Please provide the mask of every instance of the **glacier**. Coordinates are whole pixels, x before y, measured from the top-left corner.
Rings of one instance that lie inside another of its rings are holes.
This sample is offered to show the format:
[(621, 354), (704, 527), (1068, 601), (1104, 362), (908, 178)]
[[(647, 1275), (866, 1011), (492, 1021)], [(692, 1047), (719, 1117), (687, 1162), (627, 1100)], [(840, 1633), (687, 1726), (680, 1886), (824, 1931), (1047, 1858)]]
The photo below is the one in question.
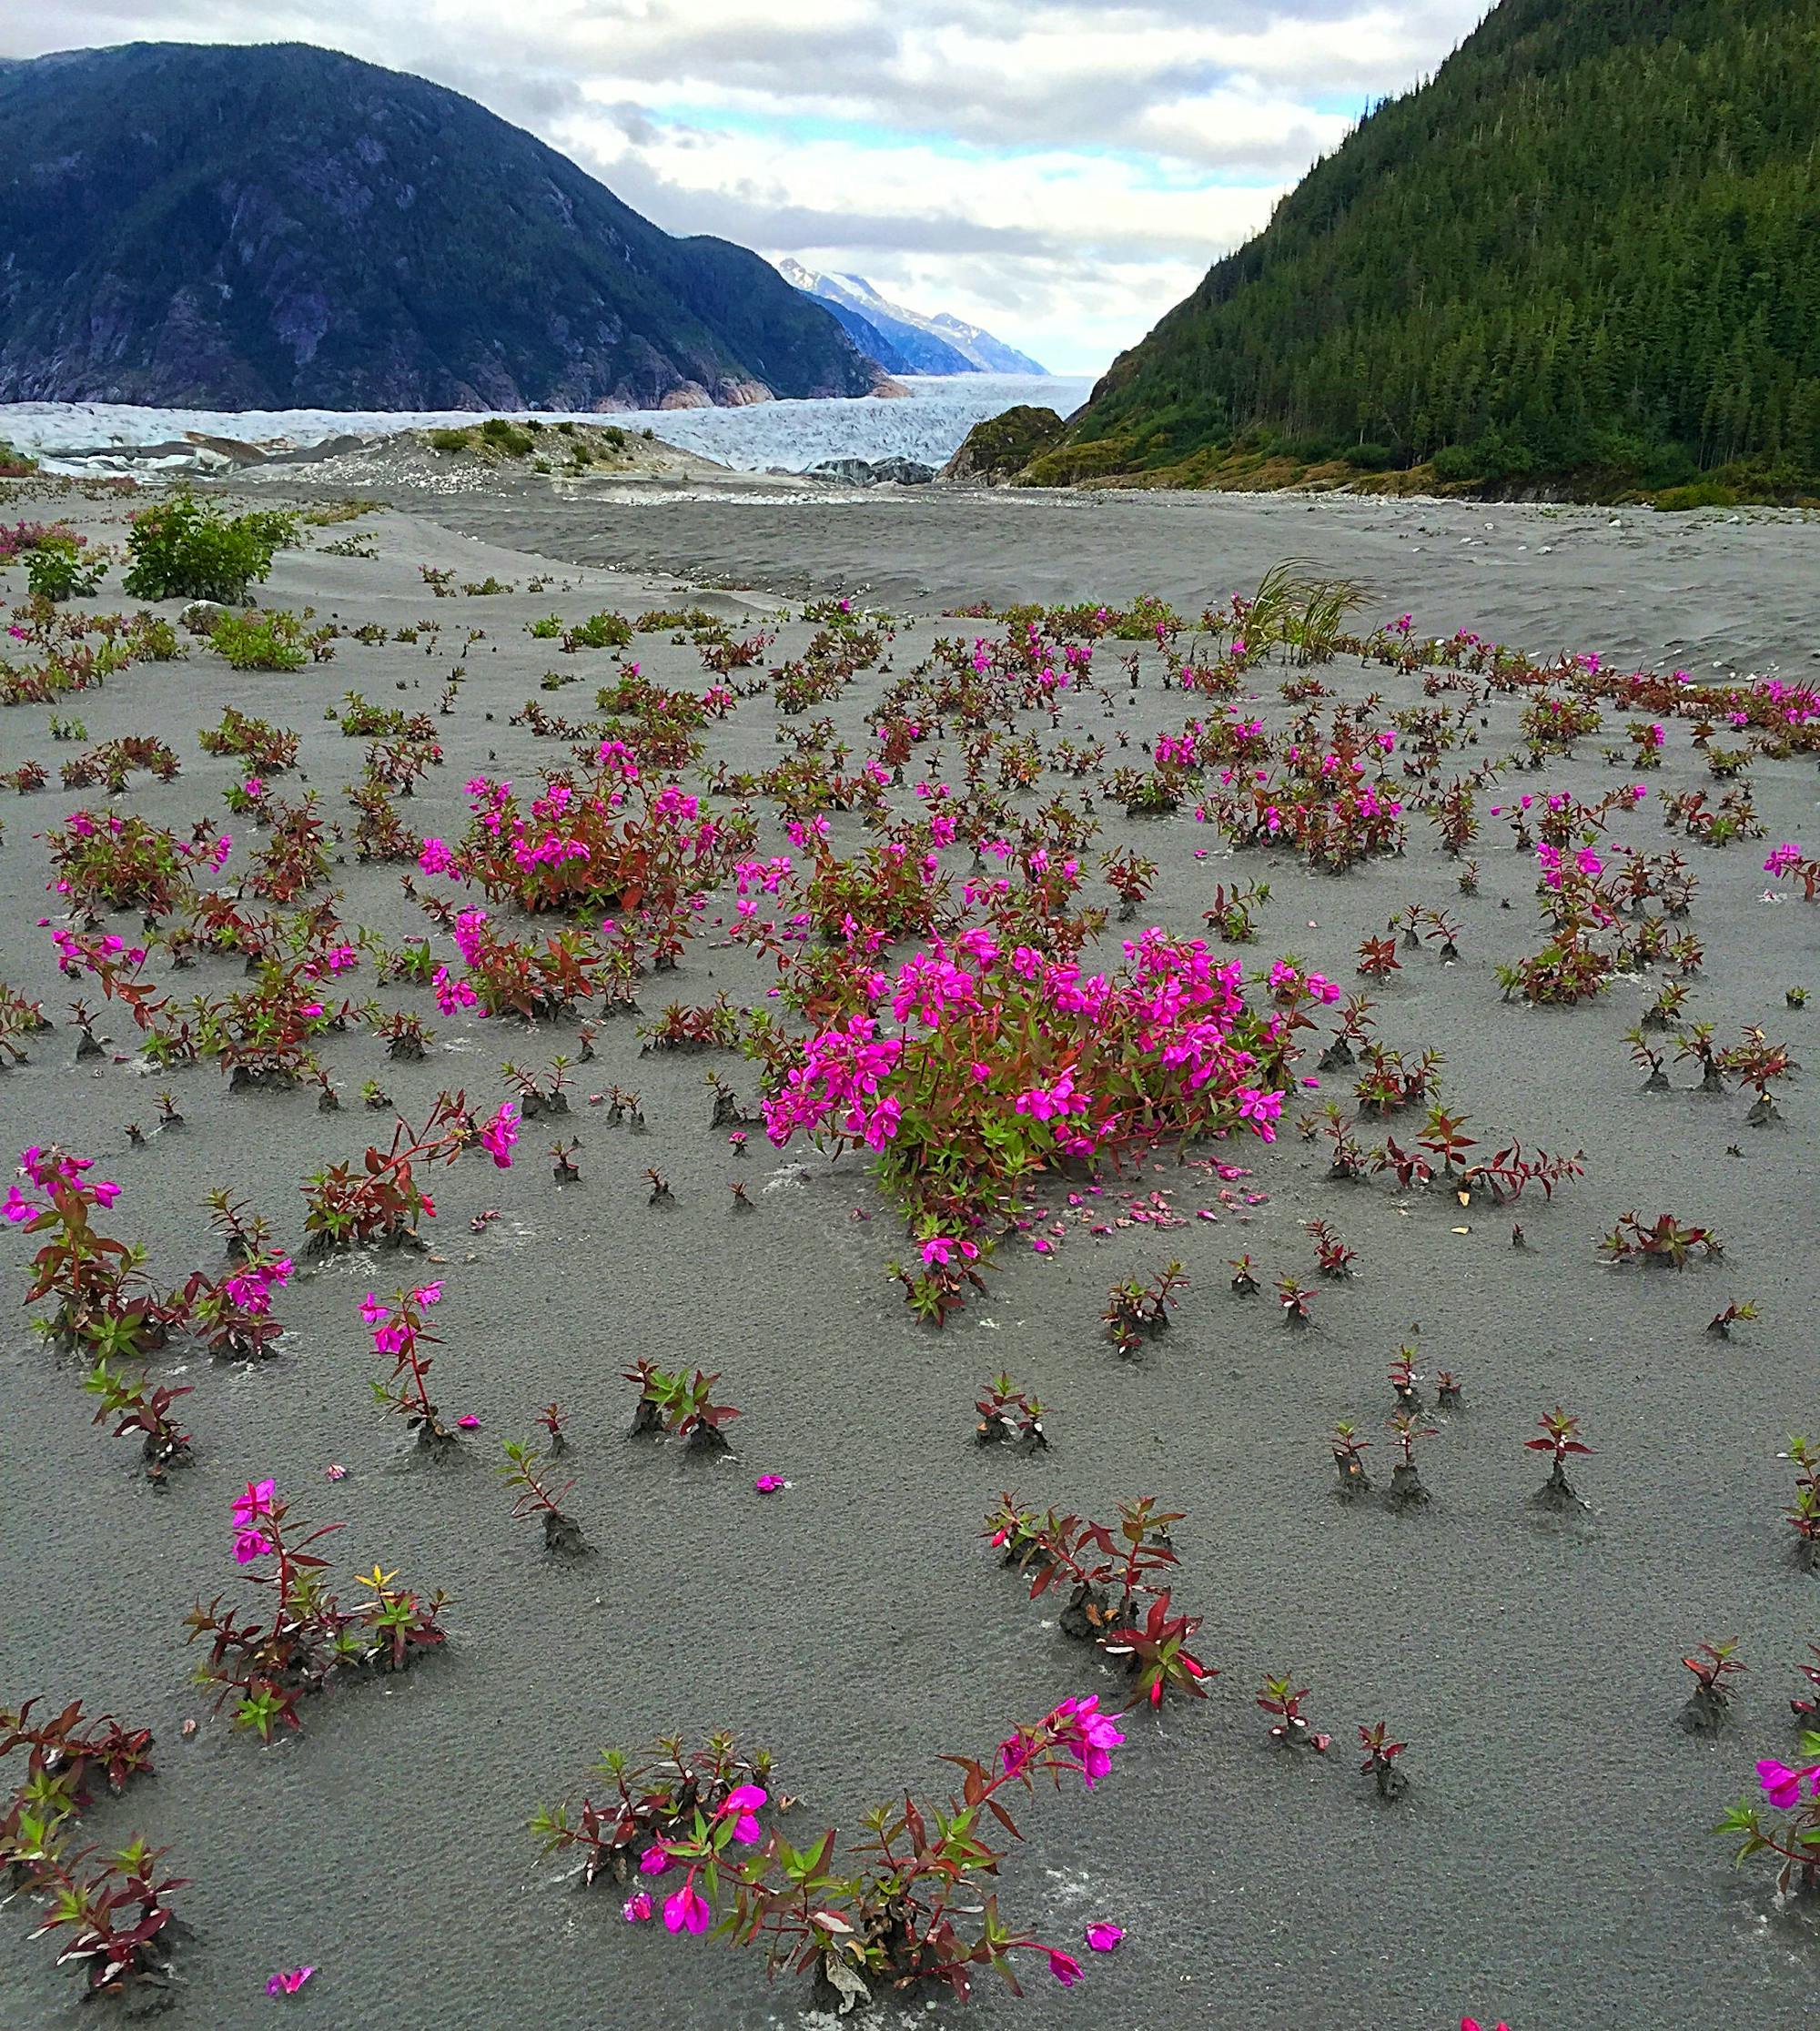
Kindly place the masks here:
[[(1035, 404), (1067, 414), (1085, 401), (1092, 385), (1088, 377), (976, 375), (898, 377), (906, 399), (856, 398), (781, 400), (734, 408), (602, 412), (510, 411), (497, 413), (650, 428), (662, 440), (742, 471), (802, 473), (828, 459), (903, 457), (937, 467), (952, 455), (975, 424), (1017, 404)], [(0, 440), (38, 459), (49, 472), (66, 474), (130, 472), (145, 477), (197, 470), (215, 462), (199, 439), (223, 439), (272, 455), (310, 448), (339, 437), (377, 438), (404, 430), (474, 423), (479, 414), (470, 411), (203, 410), (90, 403), (27, 402), (0, 406)]]

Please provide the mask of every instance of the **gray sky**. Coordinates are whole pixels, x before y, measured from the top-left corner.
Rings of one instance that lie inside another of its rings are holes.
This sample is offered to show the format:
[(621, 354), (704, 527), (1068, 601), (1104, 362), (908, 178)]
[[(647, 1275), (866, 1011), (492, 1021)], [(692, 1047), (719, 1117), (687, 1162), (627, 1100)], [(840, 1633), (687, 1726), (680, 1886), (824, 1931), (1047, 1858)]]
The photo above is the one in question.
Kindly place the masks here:
[(1365, 104), (1419, 82), (1488, 11), (1489, 0), (1137, 0), (1117, 6), (1037, 0), (425, 0), (409, 5), (355, 0), (61, 0), (53, 7), (0, 0), (0, 56), (137, 40), (313, 41), (459, 88), (569, 154), (666, 230), (718, 233), (770, 254), (866, 276), (887, 295), (976, 320), (1060, 370), (1096, 371), (1191, 288), (1211, 261), (1264, 222), (1276, 197), (1342, 135)]

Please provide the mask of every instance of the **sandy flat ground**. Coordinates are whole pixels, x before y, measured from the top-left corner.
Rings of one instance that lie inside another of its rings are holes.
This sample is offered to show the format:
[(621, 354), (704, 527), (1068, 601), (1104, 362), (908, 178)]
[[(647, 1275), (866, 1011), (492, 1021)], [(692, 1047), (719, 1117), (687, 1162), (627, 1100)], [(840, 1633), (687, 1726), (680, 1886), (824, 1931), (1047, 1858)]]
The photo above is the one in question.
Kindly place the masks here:
[[(1411, 900), (1463, 916), (1459, 964), (1415, 954), (1376, 999), (1386, 1042), (1445, 1053), (1444, 1087), (1483, 1134), (1586, 1151), (1586, 1177), (1522, 1214), (1531, 1248), (1512, 1250), (1509, 1217), (1331, 1183), (1299, 1137), (1213, 1151), (1250, 1173), (1224, 1200), (1203, 1152), (1107, 1186), (1168, 1191), (1185, 1226), (1067, 1231), (1051, 1258), (1009, 1249), (990, 1294), (940, 1338), (916, 1327), (882, 1272), (901, 1237), (861, 1167), (758, 1146), (747, 1164), (758, 1212), (735, 1223), (703, 1076), (754, 1091), (741, 1060), (642, 1056), (629, 1025), (610, 1026), (582, 1090), (638, 1086), (650, 1128), (641, 1139), (579, 1106), (584, 1184), (559, 1190), (531, 1130), (510, 1175), (467, 1157), (438, 1189), (442, 1401), (482, 1420), (457, 1463), (422, 1468), (370, 1402), (359, 1296), (396, 1279), (393, 1262), (334, 1258), (284, 1294), (281, 1354), (258, 1371), (179, 1352), (198, 1462), (157, 1495), (15, 1311), (0, 1339), (0, 1696), (76, 1697), (157, 1730), (158, 1776), (88, 1824), (170, 1843), (197, 1934), (171, 2023), (494, 2026), (741, 2027), (803, 2023), (803, 1992), (713, 1944), (624, 1925), (611, 1885), (584, 1894), (536, 1855), (521, 1821), (537, 1804), (581, 1794), (599, 1748), (725, 1725), (774, 1750), (802, 1839), (1077, 1693), (1119, 1689), (994, 1562), (977, 1529), (998, 1490), (1089, 1514), (1146, 1491), (1181, 1510), (1179, 1601), (1206, 1615), (1200, 1649), (1222, 1673), (1206, 1704), (1139, 1719), (1099, 1791), (1033, 1803), (1000, 1892), (1007, 1913), (1064, 1945), (1106, 1917), (1127, 1936), (1069, 1993), (1036, 1966), (1022, 2002), (983, 1991), (975, 2025), (1446, 2031), (1465, 2009), (1520, 2031), (1623, 2031), (1724, 2020), (1781, 2031), (1813, 2022), (1815, 1913), (1781, 1912), (1707, 1832), (1765, 1754), (1792, 1755), (1795, 1664), (1820, 1635), (1820, 1582), (1785, 1555), (1784, 1434), (1818, 1422), (1814, 1076), (1793, 1082), (1782, 1131), (1748, 1130), (1740, 1098), (1642, 1094), (1621, 1038), (1644, 1002), (1633, 981), (1572, 1012), (1505, 1006), (1492, 968), (1535, 945), (1532, 863), (1489, 820), (1472, 899), (1418, 820), (1404, 859), (1326, 880), (1276, 854), (1232, 855), (1186, 814), (1150, 825), (1107, 820), (1161, 865), (1145, 920), (1198, 931), (1215, 881), (1269, 880), (1257, 962), (1288, 950), (1350, 983), (1356, 944)], [(353, 624), (442, 621), (437, 644), (360, 646), (291, 677), (234, 673), (205, 649), (72, 700), (92, 740), (156, 730), (184, 756), (175, 783), (132, 786), (124, 805), (172, 827), (221, 810), (232, 767), (195, 743), (229, 702), (300, 731), (307, 777), (335, 813), (361, 754), (322, 713), (346, 692), (430, 710), (471, 627), (447, 762), (407, 813), (420, 832), (457, 835), (477, 768), (527, 781), (567, 754), (508, 722), (529, 697), (579, 718), (612, 666), (527, 637), (531, 618), (667, 602), (675, 584), (743, 588), (732, 611), (770, 615), (785, 593), (854, 591), (905, 616), (893, 667), (911, 668), (959, 599), (1223, 598), (1287, 556), (1358, 578), (1380, 616), (1659, 666), (1812, 673), (1820, 622), (1820, 530), (1788, 518), (1681, 518), (1331, 500), (935, 496), (791, 505), (412, 499), (365, 520), (376, 558), (282, 553), (264, 597)], [(238, 1594), (228, 1511), (245, 1480), (269, 1475), (347, 1549), (453, 1595), (449, 1652), (407, 1678), (315, 1701), (302, 1735), (266, 1750), (231, 1733), (189, 1685), (180, 1620), (197, 1595)], [(185, 1128), (126, 1148), (154, 1086), (130, 1061), (76, 1067), (66, 1025), (0, 1080), (0, 1135), (93, 1152), (123, 1187), (115, 1220), (171, 1282), (208, 1257), (201, 1194), (226, 1182), (300, 1241), (299, 1179), (389, 1121), (182, 1074)], [(1690, 854), (1707, 959), (1691, 1013), (1729, 1037), (1752, 1021), (1815, 1059), (1814, 1013), (1785, 1007), (1786, 985), (1820, 986), (1820, 913), (1771, 889), (1754, 844)], [(1430, 1446), (1421, 1514), (1337, 1505), (1324, 1437), (1338, 1416), (1382, 1424), (1390, 1356), (1416, 1336), (1427, 1367), (1461, 1369), (1469, 1405)], [(574, 1035), (454, 1019), (367, 975), (437, 1030), (428, 1063), (395, 1066), (361, 1033), (324, 1052), (344, 1093), (377, 1077), (408, 1115), (452, 1085), (495, 1105), (502, 1057), (541, 1066)], [(641, 1354), (718, 1368), (741, 1410), (736, 1458), (712, 1465), (630, 1445), (622, 1367)], [(36, 834), (79, 800), (56, 792), (0, 803), (0, 975), (62, 1016)], [(599, 1551), (561, 1569), (508, 1515), (492, 1462), (552, 1396), (571, 1410), (573, 1511)], [(1302, 1222), (1323, 1216), (1360, 1252), (1356, 1278), (1320, 1288), (1307, 1335), (1228, 1295), (1228, 1257), (1316, 1279)], [(1173, 1331), (1138, 1363), (1120, 1363), (1097, 1326), (1108, 1283), (1178, 1255), (1193, 1279)], [(1727, 1239), (1724, 1261), (1677, 1276), (1603, 1267), (1596, 1239), (1633, 1207), (1701, 1220)], [(0, 2026), (88, 2024), (18, 1905), (0, 1915)], [(974, 1389), (1002, 1366), (1053, 1406), (1047, 1457), (1004, 1462), (970, 1444)], [(1729, 1733), (1694, 1742), (1674, 1728), (1690, 1644), (1735, 1635), (1750, 1667)], [(1563, 1523), (1527, 1506), (1540, 1475), (1521, 1441), (1557, 1399), (1585, 1420), (1584, 1515)], [(767, 979), (712, 925), (643, 1003), (762, 998)], [(1273, 1754), (1254, 1692), (1289, 1671), (1338, 1743), (1325, 1761)], [(1820, 843), (1812, 759), (1754, 770), (1766, 839)], [(1141, 690), (1062, 716), (1074, 737), (1149, 737), (1184, 716), (1147, 663)], [(1410, 1798), (1384, 1810), (1355, 1774), (1354, 1726), (1383, 1716), (1410, 1743)], [(422, 927), (390, 872), (347, 862), (343, 914), (392, 939)], [(759, 698), (713, 733), (709, 760), (760, 770), (779, 757), (775, 707)], [(0, 766), (62, 761), (40, 709), (0, 712)], [(1610, 789), (1602, 736), (1519, 788)], [(700, 683), (695, 651), (652, 636), (633, 652), (660, 682)], [(432, 601), (421, 565), (512, 582), (507, 596)], [(1680, 724), (1652, 793), (1705, 780)], [(1336, 665), (1324, 681), (1409, 704), (1415, 684)], [(1715, 1309), (1748, 1296), (1764, 1316), (1728, 1344), (1703, 1331)], [(265, 1975), (304, 1961), (320, 1971), (297, 1999), (269, 2002)], [(1498, 700), (1472, 761), (1513, 743), (1516, 705)], [(1653, 853), (1672, 842), (1649, 802), (1617, 834)], [(845, 739), (865, 740), (865, 680), (830, 709)], [(869, 2026), (947, 2020), (916, 2003), (877, 2011)], [(75, 519), (118, 535), (118, 505), (76, 501)], [(8, 1230), (0, 1276), (21, 1290), (26, 1248)], [(675, 1212), (646, 1206), (649, 1165), (672, 1179)], [(799, 653), (811, 631), (790, 619), (769, 660)], [(546, 698), (539, 678), (573, 661), (580, 682)]]

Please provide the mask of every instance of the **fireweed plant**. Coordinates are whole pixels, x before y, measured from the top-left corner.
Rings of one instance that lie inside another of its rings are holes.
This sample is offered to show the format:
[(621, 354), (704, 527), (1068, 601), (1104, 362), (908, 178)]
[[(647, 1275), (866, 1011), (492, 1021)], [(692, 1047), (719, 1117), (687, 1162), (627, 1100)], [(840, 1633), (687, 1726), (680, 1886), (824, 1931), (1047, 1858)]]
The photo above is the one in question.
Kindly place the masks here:
[(731, 1450), (724, 1427), (742, 1413), (732, 1406), (713, 1402), (712, 1392), (721, 1375), (684, 1369), (666, 1371), (642, 1359), (622, 1379), (639, 1387), (630, 1436), (672, 1437), (682, 1440), (691, 1451), (712, 1454)]
[(1159, 1511), (1153, 1497), (1122, 1504), (1117, 1527), (1077, 1516), (1021, 1510), (1016, 1496), (1006, 1492), (986, 1518), (983, 1533), (1008, 1565), (1028, 1579), (1033, 1602), (1057, 1586), (1068, 1591), (1057, 1621), (1065, 1635), (1093, 1642), (1136, 1681), (1131, 1701), (1158, 1705), (1168, 1689), (1205, 1698), (1203, 1680), (1215, 1673), (1187, 1647), (1202, 1618), (1173, 1611), (1170, 1589), (1156, 1585), (1154, 1577), (1178, 1563), (1168, 1530), (1181, 1513)]
[(397, 1292), (389, 1307), (369, 1291), (360, 1305), (360, 1316), (371, 1332), (375, 1354), (392, 1361), (390, 1376), (371, 1379), (373, 1398), (389, 1412), (403, 1419), (422, 1450), (443, 1457), (459, 1445), (459, 1434), (444, 1424), (428, 1393), (428, 1373), (432, 1362), (425, 1349), (442, 1343), (424, 1327), (424, 1313), (441, 1299), (440, 1281)]
[[(994, 1972), (1019, 1995), (1018, 1960), (1037, 1955), (1064, 1987), (1080, 1981), (1084, 1970), (1074, 1955), (1008, 1924), (1000, 1915), (996, 1882), (1007, 1852), (985, 1837), (988, 1823), (1016, 1842), (1023, 1836), (1005, 1801), (1016, 1790), (1034, 1795), (1037, 1781), (1079, 1777), (1089, 1791), (1110, 1770), (1110, 1752), (1126, 1738), (1089, 1695), (1067, 1700), (1035, 1724), (1018, 1725), (989, 1757), (949, 1756), (960, 1777), (959, 1794), (920, 1803), (909, 1793), (864, 1814), (860, 1838), (845, 1842), (834, 1827), (801, 1849), (757, 1817), (770, 1801), (763, 1783), (726, 1782), (739, 1773), (728, 1749), (713, 1757), (705, 1783), (686, 1764), (682, 1784), (662, 1793), (654, 1812), (629, 1788), (622, 1794), (614, 1834), (626, 1820), (668, 1821), (640, 1858), (640, 1871), (661, 1878), (680, 1870), (682, 1878), (662, 1898), (663, 1924), (672, 1934), (713, 1932), (734, 1945), (762, 1949), (770, 1973), (810, 1973), (815, 2002), (844, 2011), (886, 1996), (937, 1988), (965, 2002), (980, 1975)], [(547, 1844), (574, 1845), (575, 1831), (543, 1815), (532, 1827)], [(652, 1898), (642, 1892), (626, 1902), (625, 1916), (635, 1923), (652, 1915)], [(608, 1851), (622, 1858), (644, 1829)]]
[(846, 1017), (778, 1055), (779, 1086), (763, 1107), (767, 1134), (779, 1148), (802, 1131), (822, 1147), (870, 1148), (879, 1178), (909, 1223), (921, 1261), (908, 1269), (892, 1264), (918, 1315), (941, 1324), (963, 1300), (1022, 1192), (1043, 1170), (1067, 1172), (1170, 1139), (1178, 1143), (1245, 1127), (1272, 1140), (1287, 1080), (1288, 1020), (1247, 1010), (1238, 963), (1219, 966), (1201, 941), (1174, 941), (1157, 929), (1126, 944), (1127, 964), (1114, 974), (1085, 975), (1077, 965), (976, 929), (916, 954), (892, 976), (853, 952), (841, 987)]
[(344, 1527), (339, 1521), (312, 1528), (289, 1524), (289, 1508), (268, 1480), (250, 1483), (233, 1504), (233, 1555), (252, 1583), (273, 1591), (269, 1622), (251, 1614), (242, 1621), (217, 1597), (207, 1607), (198, 1602), (185, 1620), (192, 1641), (207, 1640), (208, 1655), (197, 1672), (197, 1682), (215, 1691), (217, 1709), (230, 1708), (233, 1723), (269, 1742), (277, 1728), (300, 1729), (299, 1702), (304, 1694), (323, 1692), (334, 1679), (366, 1672), (399, 1673), (447, 1639), (440, 1620), (446, 1598), (440, 1591), (427, 1597), (391, 1585), (396, 1576), (375, 1568), (355, 1579), (364, 1597), (345, 1606), (326, 1581), (330, 1561), (309, 1549)]
[(1775, 1758), (1760, 1759), (1755, 1764), (1761, 1801), (1745, 1796), (1713, 1831), (1738, 1838), (1734, 1862), (1738, 1867), (1759, 1854), (1771, 1857), (1777, 1896), (1820, 1892), (1820, 1733), (1805, 1730), (1801, 1742), (1801, 1762), (1792, 1766)]

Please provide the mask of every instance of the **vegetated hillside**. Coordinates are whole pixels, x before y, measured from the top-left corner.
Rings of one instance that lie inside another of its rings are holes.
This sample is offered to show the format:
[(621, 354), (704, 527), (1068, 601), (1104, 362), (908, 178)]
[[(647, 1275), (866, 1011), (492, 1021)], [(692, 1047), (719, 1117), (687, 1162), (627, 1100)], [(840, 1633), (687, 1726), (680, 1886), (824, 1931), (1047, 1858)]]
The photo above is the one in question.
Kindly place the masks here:
[(1440, 479), (1521, 485), (1562, 480), (1662, 488), (1713, 473), (1754, 490), (1799, 494), (1820, 481), (1820, 0), (1504, 0), (1426, 86), (1377, 109), (1286, 198), (1263, 233), (1213, 268), (1198, 288), (1107, 372), (1067, 442), (1030, 475), (1053, 481), (1129, 473), (1179, 485), (1216, 479), (1235, 456), (1348, 460), (1366, 470), (1431, 464)]
[(462, 96), (423, 80), (306, 45), (137, 45), (0, 65), (0, 399), (87, 399), (219, 407), (568, 408), (866, 393), (878, 376), (834, 320), (748, 250), (714, 238), (668, 236), (558, 153)]

